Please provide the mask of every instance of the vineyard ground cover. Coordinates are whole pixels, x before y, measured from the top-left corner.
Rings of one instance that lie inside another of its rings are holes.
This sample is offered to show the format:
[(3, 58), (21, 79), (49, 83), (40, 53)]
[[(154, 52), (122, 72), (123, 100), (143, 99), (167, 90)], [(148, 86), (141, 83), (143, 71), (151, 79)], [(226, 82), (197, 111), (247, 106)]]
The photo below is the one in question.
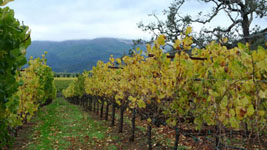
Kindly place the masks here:
[[(121, 134), (117, 133), (117, 128), (110, 127), (110, 122), (99, 118), (95, 113), (91, 112), (86, 112), (82, 107), (71, 104), (62, 98), (57, 98), (49, 105), (40, 109), (31, 121), (23, 126), (21, 130), (19, 130), (18, 137), (16, 137), (13, 149), (16, 150), (29, 150), (42, 149), (46, 150), (53, 149), (64, 149), (74, 150), (78, 149), (87, 150), (101, 149), (105, 150), (128, 149), (143, 149), (146, 144), (146, 139), (143, 131), (141, 126), (136, 127), (138, 128), (136, 135), (136, 142), (129, 142), (128, 139), (130, 132), (130, 124), (126, 121), (125, 126), (125, 132)], [(161, 145), (154, 149), (165, 149)], [(127, 116), (125, 120), (129, 120)]]
[[(28, 150), (42, 149), (46, 150), (53, 149), (93, 149), (99, 145), (99, 141), (109, 139), (114, 140), (109, 136), (105, 136), (108, 128), (104, 126), (102, 122), (96, 121), (89, 117), (88, 113), (84, 112), (80, 107), (70, 104), (62, 98), (57, 98), (53, 103), (39, 110), (36, 115), (29, 124), (25, 125), (22, 130), (20, 130), (14, 144), (14, 148), (19, 150), (23, 149)], [(109, 145), (115, 149), (115, 146)]]
[[(102, 119), (95, 112), (88, 112), (80, 106), (78, 106), (71, 104), (62, 98), (57, 98), (53, 103), (39, 110), (31, 122), (23, 126), (23, 129), (19, 131), (19, 136), (15, 139), (14, 149), (23, 149), (27, 150), (42, 149), (68, 149), (72, 150), (77, 149), (81, 149), (85, 150), (90, 149), (112, 150), (121, 149), (134, 149), (138, 150), (144, 148), (146, 144), (146, 126), (142, 120), (138, 117), (136, 121), (136, 137), (134, 142), (129, 142), (129, 136), (131, 133), (131, 114), (128, 112), (125, 113), (124, 122), (124, 129), (123, 133), (118, 133), (117, 125), (119, 118), (119, 110), (116, 110), (116, 121), (115, 127), (110, 127), (110, 121), (104, 121), (104, 115)], [(174, 131), (168, 127), (160, 126), (162, 127), (152, 129), (153, 143), (153, 149), (160, 150), (171, 149), (174, 140)], [(194, 137), (199, 139), (189, 138), (181, 135), (180, 139), (179, 150), (192, 149), (212, 149), (212, 143), (208, 143), (199, 137)], [(111, 111), (108, 115), (111, 116)]]

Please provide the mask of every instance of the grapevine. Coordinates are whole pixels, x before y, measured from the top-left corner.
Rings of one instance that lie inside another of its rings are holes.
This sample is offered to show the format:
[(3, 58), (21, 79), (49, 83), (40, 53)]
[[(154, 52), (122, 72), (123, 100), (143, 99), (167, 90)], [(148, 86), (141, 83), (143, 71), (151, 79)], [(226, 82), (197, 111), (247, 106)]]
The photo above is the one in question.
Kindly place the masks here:
[[(123, 111), (132, 111), (132, 134), (131, 139), (134, 140), (134, 133), (135, 113), (139, 114), (146, 122), (148, 131), (148, 141), (149, 149), (152, 149), (151, 136), (151, 130), (152, 126), (166, 125), (174, 129), (176, 133), (175, 149), (178, 148), (179, 139), (182, 129), (185, 125), (189, 128), (201, 131), (207, 127), (214, 128), (213, 132), (216, 140), (215, 147), (219, 148), (223, 146), (227, 137), (222, 135), (231, 131), (244, 131), (246, 136), (253, 136), (258, 138), (260, 144), (262, 138), (266, 133), (266, 121), (267, 117), (266, 112), (266, 98), (267, 90), (266, 78), (267, 70), (266, 66), (267, 58), (266, 56), (267, 52), (264, 48), (260, 47), (256, 50), (250, 50), (248, 45), (239, 44), (238, 46), (232, 49), (228, 49), (220, 44), (215, 42), (210, 43), (203, 49), (194, 48), (191, 54), (186, 51), (191, 49), (192, 39), (190, 36), (191, 27), (188, 27), (181, 39), (177, 39), (173, 46), (176, 50), (175, 56), (171, 57), (168, 53), (164, 53), (162, 48), (165, 46), (165, 36), (161, 35), (152, 45), (147, 45), (146, 56), (144, 56), (142, 51), (138, 49), (132, 56), (126, 56), (121, 59), (116, 59), (111, 56), (110, 61), (106, 63), (99, 61), (89, 74), (84, 75), (84, 90), (82, 94), (86, 95), (90, 98), (88, 106), (93, 107), (91, 103), (95, 102), (94, 107), (101, 103), (101, 113), (103, 110), (102, 106), (106, 103), (107, 107), (111, 104), (120, 109), (120, 115), (119, 132), (122, 132)], [(79, 81), (74, 81), (64, 92), (64, 96), (67, 98), (78, 96), (75, 92), (79, 88), (75, 88)], [(81, 104), (87, 100), (84, 98)], [(78, 102), (79, 98), (73, 100)]]

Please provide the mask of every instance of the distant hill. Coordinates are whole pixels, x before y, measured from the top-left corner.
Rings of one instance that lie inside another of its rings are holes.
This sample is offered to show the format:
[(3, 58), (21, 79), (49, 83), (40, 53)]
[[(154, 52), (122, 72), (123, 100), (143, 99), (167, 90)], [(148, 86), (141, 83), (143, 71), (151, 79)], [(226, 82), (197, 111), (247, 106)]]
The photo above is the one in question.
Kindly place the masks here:
[(128, 40), (112, 38), (99, 38), (91, 40), (72, 40), (60, 42), (44, 41), (33, 41), (27, 50), (26, 56), (28, 60), (31, 55), (35, 58), (40, 57), (46, 50), (48, 53), (46, 57), (47, 59), (48, 65), (52, 67), (53, 71), (58, 72), (81, 72), (86, 69), (87, 70), (91, 70), (92, 66), (95, 66), (97, 61), (100, 60), (107, 62), (111, 54), (115, 57), (120, 57), (124, 55), (124, 54), (128, 54), (128, 50), (132, 48), (132, 41)]

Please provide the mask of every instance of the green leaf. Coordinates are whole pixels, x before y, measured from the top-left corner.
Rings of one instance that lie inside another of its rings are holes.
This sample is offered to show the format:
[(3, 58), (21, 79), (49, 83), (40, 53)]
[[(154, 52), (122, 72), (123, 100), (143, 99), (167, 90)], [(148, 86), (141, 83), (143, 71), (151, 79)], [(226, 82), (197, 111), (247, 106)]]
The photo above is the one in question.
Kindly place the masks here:
[(231, 117), (234, 117), (235, 115), (235, 113), (234, 109), (230, 109), (229, 114), (230, 112)]
[(167, 120), (166, 123), (170, 126), (175, 127), (176, 125), (176, 121), (173, 119), (171, 118)]
[(250, 104), (247, 110), (247, 115), (249, 116), (253, 115), (255, 111), (253, 106), (254, 105)]
[(224, 109), (226, 108), (228, 104), (228, 100), (227, 97), (224, 97), (222, 101), (221, 102), (220, 106), (223, 110)]
[(233, 117), (230, 118), (231, 127), (236, 128), (240, 127), (239, 126), (239, 124), (237, 120)]
[(249, 98), (250, 97), (246, 96), (245, 97), (242, 101), (242, 106), (244, 107), (248, 105), (249, 103)]

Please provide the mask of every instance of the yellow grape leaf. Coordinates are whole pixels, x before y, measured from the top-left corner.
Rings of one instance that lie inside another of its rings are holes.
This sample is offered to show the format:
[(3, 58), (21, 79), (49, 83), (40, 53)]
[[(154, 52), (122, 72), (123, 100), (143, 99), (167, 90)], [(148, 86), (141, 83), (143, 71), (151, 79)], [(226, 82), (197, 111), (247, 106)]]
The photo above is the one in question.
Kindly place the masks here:
[(118, 100), (116, 100), (116, 103), (119, 105), (121, 105), (121, 102)]
[(114, 60), (113, 55), (111, 55), (109, 60), (110, 60), (111, 63), (114, 63)]
[(244, 99), (243, 99), (241, 104), (243, 105), (241, 106), (245, 106), (243, 107), (247, 106), (248, 102), (249, 104), (249, 97), (247, 96), (246, 95)]
[(254, 105), (250, 104), (247, 110), (247, 115), (249, 116), (253, 115), (255, 111), (253, 106)]
[(239, 126), (239, 124), (237, 120), (233, 117), (231, 117), (229, 121), (230, 121), (231, 125), (231, 127), (236, 128), (240, 127)]
[(219, 118), (217, 118), (221, 121), (228, 120), (224, 118), (227, 116), (226, 115), (226, 111), (222, 111), (219, 115)]
[(192, 27), (190, 26), (188, 26), (185, 33), (187, 35), (191, 33), (192, 31)]
[(264, 60), (257, 63), (256, 64), (258, 68), (259, 66), (260, 70), (262, 70), (267, 71), (267, 67), (266, 62), (267, 64), (267, 58), (265, 59)]
[(160, 35), (157, 40), (158, 44), (161, 45), (165, 45), (165, 36), (164, 35)]
[(226, 37), (222, 39), (223, 44), (224, 43), (227, 43), (228, 42), (228, 38)]
[(260, 90), (259, 95), (260, 98), (266, 98), (267, 92), (266, 94), (267, 91)]
[(186, 50), (190, 50), (191, 48), (191, 46), (184, 46), (185, 51)]
[(229, 112), (232, 118), (233, 117), (235, 116), (235, 111), (232, 109), (231, 108)]
[(265, 111), (264, 110), (260, 110), (259, 112), (258, 110), (258, 115), (260, 116), (264, 116), (265, 115)]
[(118, 58), (115, 60), (119, 63), (117, 64), (121, 64), (121, 60), (122, 59)]
[(259, 54), (259, 59), (262, 60), (266, 58), (266, 54), (267, 54), (265, 49), (264, 48), (260, 48), (257, 50), (258, 56)]
[(140, 108), (145, 108), (146, 106), (145, 102), (142, 100), (137, 100), (137, 103)]
[(181, 41), (178, 39), (177, 39), (174, 44), (173, 47), (176, 49), (180, 49)]
[(224, 109), (226, 108), (228, 104), (228, 100), (227, 97), (224, 97), (220, 104), (220, 106), (223, 110)]
[(189, 46), (193, 43), (192, 38), (193, 37), (187, 37), (183, 39), (183, 43), (184, 45)]
[(129, 100), (134, 103), (136, 102), (136, 98), (135, 98), (131, 96), (130, 95)]

